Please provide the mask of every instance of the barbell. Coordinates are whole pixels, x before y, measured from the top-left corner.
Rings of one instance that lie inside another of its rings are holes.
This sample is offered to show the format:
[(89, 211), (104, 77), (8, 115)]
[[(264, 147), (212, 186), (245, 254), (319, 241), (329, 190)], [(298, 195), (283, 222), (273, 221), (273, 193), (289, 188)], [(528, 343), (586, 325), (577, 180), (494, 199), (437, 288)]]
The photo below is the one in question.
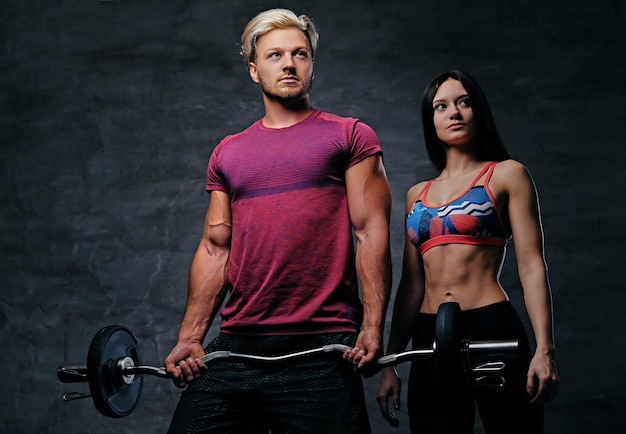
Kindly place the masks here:
[[(143, 375), (172, 378), (165, 368), (141, 365), (141, 356), (137, 340), (127, 327), (120, 325), (110, 325), (102, 328), (95, 334), (89, 347), (86, 364), (62, 364), (57, 371), (58, 380), (63, 383), (88, 382), (90, 395), (74, 392), (63, 395), (64, 402), (91, 396), (95, 407), (102, 415), (113, 418), (125, 417), (132, 413), (139, 401), (143, 384)], [(503, 353), (517, 351), (520, 343), (516, 340), (484, 341), (470, 341), (462, 338), (459, 317), (461, 311), (458, 303), (450, 302), (441, 304), (436, 315), (435, 338), (431, 348), (418, 349), (385, 356), (378, 359), (374, 368), (368, 372), (367, 377), (385, 367), (424, 357), (434, 357), (437, 368), (444, 372), (448, 369), (462, 364), (468, 380), (474, 384), (493, 387), (504, 387), (505, 379), (502, 374), (507, 364), (502, 360), (493, 360), (493, 357), (501, 357)], [(324, 355), (340, 355), (352, 347), (341, 344), (330, 344), (322, 347), (276, 356), (267, 356), (221, 351), (210, 352), (200, 358), (207, 366), (222, 361), (234, 360), (264, 363), (290, 362), (309, 357)], [(472, 364), (470, 354), (479, 352), (485, 355), (479, 365)]]

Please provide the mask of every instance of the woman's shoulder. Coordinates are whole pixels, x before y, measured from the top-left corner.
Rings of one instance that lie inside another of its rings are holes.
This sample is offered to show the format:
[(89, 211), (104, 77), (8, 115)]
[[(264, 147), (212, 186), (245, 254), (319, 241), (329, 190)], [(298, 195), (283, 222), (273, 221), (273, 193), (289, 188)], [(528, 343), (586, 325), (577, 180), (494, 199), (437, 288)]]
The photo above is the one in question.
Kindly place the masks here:
[(516, 187), (520, 187), (533, 184), (533, 183), (530, 173), (525, 165), (517, 160), (509, 159), (498, 162), (495, 166), (492, 178), (492, 180), (508, 189)]
[(429, 181), (422, 181), (410, 187), (407, 191), (406, 198), (406, 203), (407, 209), (413, 206), (424, 189)]
[(416, 201), (417, 197), (421, 191), (425, 188), (428, 182), (430, 182), (429, 180), (425, 180), (418, 183), (410, 187), (407, 191), (407, 199), (413, 198)]
[(497, 162), (494, 169), (494, 176), (503, 176), (507, 178), (514, 176), (527, 176), (528, 172), (526, 166), (522, 163), (516, 160), (512, 159), (508, 159), (501, 161)]

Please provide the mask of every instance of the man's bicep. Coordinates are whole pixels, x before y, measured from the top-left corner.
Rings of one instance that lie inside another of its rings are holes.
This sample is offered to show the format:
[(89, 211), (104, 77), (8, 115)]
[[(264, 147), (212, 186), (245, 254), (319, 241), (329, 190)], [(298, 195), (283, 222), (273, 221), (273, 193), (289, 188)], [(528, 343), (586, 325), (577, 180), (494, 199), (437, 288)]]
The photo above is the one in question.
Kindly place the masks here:
[(346, 171), (346, 184), (348, 203), (352, 223), (356, 230), (361, 229), (368, 221), (382, 219), (388, 222), (390, 217), (391, 203), (391, 195), (381, 155), (377, 154), (366, 158)]
[(204, 238), (212, 244), (223, 248), (229, 246), (232, 232), (232, 220), (230, 198), (228, 194), (220, 191), (211, 191), (210, 196), (210, 201), (205, 220), (204, 229)]

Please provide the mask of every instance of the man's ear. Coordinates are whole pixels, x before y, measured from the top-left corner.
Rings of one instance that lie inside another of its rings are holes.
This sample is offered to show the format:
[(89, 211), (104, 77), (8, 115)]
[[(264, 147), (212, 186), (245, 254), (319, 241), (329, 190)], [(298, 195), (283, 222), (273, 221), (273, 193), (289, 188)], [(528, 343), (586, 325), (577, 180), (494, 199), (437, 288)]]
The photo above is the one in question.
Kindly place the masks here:
[(249, 73), (251, 78), (254, 82), (258, 84), (259, 82), (259, 80), (256, 65), (254, 62), (249, 62), (248, 67), (249, 65)]

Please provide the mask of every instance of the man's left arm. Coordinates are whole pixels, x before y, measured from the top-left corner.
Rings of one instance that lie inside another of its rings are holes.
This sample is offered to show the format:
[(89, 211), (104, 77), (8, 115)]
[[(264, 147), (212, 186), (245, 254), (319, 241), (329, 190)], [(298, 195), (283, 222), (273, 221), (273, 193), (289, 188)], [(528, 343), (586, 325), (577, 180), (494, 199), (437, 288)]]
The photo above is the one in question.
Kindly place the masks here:
[(373, 361), (382, 355), (383, 348), (382, 335), (392, 282), (389, 226), (391, 207), (391, 194), (381, 155), (377, 154), (366, 158), (348, 169), (346, 173), (346, 185), (349, 211), (356, 239), (356, 270), (362, 298), (364, 314), (362, 328), (358, 336), (355, 348), (344, 356), (352, 361), (356, 367), (362, 368), (364, 364)]

